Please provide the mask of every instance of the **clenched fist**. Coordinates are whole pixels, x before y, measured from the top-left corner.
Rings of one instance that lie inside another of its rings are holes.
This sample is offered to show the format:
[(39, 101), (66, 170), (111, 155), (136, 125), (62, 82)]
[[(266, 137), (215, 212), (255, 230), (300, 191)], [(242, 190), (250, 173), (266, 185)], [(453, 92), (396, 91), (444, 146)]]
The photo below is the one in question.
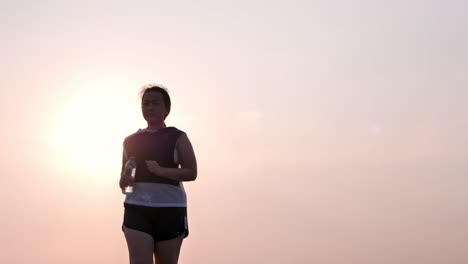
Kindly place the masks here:
[(145, 162), (149, 171), (157, 176), (161, 176), (161, 167), (157, 161), (151, 160), (150, 160), (145, 161)]

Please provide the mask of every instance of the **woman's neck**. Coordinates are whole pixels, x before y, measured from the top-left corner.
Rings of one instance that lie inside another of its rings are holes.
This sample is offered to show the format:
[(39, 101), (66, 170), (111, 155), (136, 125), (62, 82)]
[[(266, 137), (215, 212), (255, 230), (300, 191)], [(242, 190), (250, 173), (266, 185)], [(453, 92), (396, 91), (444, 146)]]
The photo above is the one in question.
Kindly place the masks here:
[(165, 126), (167, 125), (163, 122), (161, 123), (148, 123), (147, 128), (148, 129), (153, 130), (157, 130), (163, 128), (167, 127)]

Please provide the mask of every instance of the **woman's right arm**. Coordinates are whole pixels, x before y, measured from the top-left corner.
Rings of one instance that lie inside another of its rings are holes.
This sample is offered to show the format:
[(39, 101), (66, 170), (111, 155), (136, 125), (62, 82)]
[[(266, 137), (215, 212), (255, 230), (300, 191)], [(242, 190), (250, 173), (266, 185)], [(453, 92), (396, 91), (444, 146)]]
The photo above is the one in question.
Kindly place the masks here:
[(127, 154), (125, 148), (123, 149), (122, 160), (122, 165), (120, 177), (119, 186), (122, 190), (126, 187), (133, 184), (133, 179), (134, 178), (125, 176), (124, 172), (125, 164), (128, 158), (127, 159)]

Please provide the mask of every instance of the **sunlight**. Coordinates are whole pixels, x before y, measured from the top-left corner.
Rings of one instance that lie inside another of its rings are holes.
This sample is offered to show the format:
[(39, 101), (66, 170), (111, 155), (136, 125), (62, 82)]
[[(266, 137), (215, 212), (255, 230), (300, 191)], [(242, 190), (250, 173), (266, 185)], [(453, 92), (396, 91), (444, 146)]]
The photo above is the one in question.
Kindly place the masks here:
[(133, 98), (138, 98), (135, 89), (126, 94), (110, 89), (103, 89), (100, 85), (101, 92), (96, 92), (97, 89), (81, 89), (80, 94), (73, 94), (61, 103), (53, 121), (50, 137), (56, 156), (54, 163), (62, 169), (73, 172), (68, 174), (80, 179), (73, 179), (82, 183), (91, 181), (99, 185), (107, 184), (110, 176), (114, 177), (119, 171), (121, 163), (122, 143), (125, 136), (136, 131), (141, 120), (139, 120), (139, 107)]

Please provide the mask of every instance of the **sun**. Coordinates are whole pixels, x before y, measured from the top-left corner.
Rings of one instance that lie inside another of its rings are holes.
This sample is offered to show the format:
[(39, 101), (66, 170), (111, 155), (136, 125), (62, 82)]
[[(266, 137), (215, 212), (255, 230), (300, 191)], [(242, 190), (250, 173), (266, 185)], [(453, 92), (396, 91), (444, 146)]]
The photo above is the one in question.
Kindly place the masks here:
[(84, 92), (82, 93), (74, 94), (61, 102), (54, 114), (53, 122), (49, 136), (55, 152), (55, 165), (70, 172), (69, 175), (73, 175), (83, 181), (93, 181), (93, 184), (100, 183), (105, 184), (109, 177), (116, 177), (120, 171), (122, 152), (122, 144), (125, 136), (135, 131), (139, 124), (138, 107), (129, 96), (121, 96), (117, 93), (107, 92), (99, 94), (95, 92)]

